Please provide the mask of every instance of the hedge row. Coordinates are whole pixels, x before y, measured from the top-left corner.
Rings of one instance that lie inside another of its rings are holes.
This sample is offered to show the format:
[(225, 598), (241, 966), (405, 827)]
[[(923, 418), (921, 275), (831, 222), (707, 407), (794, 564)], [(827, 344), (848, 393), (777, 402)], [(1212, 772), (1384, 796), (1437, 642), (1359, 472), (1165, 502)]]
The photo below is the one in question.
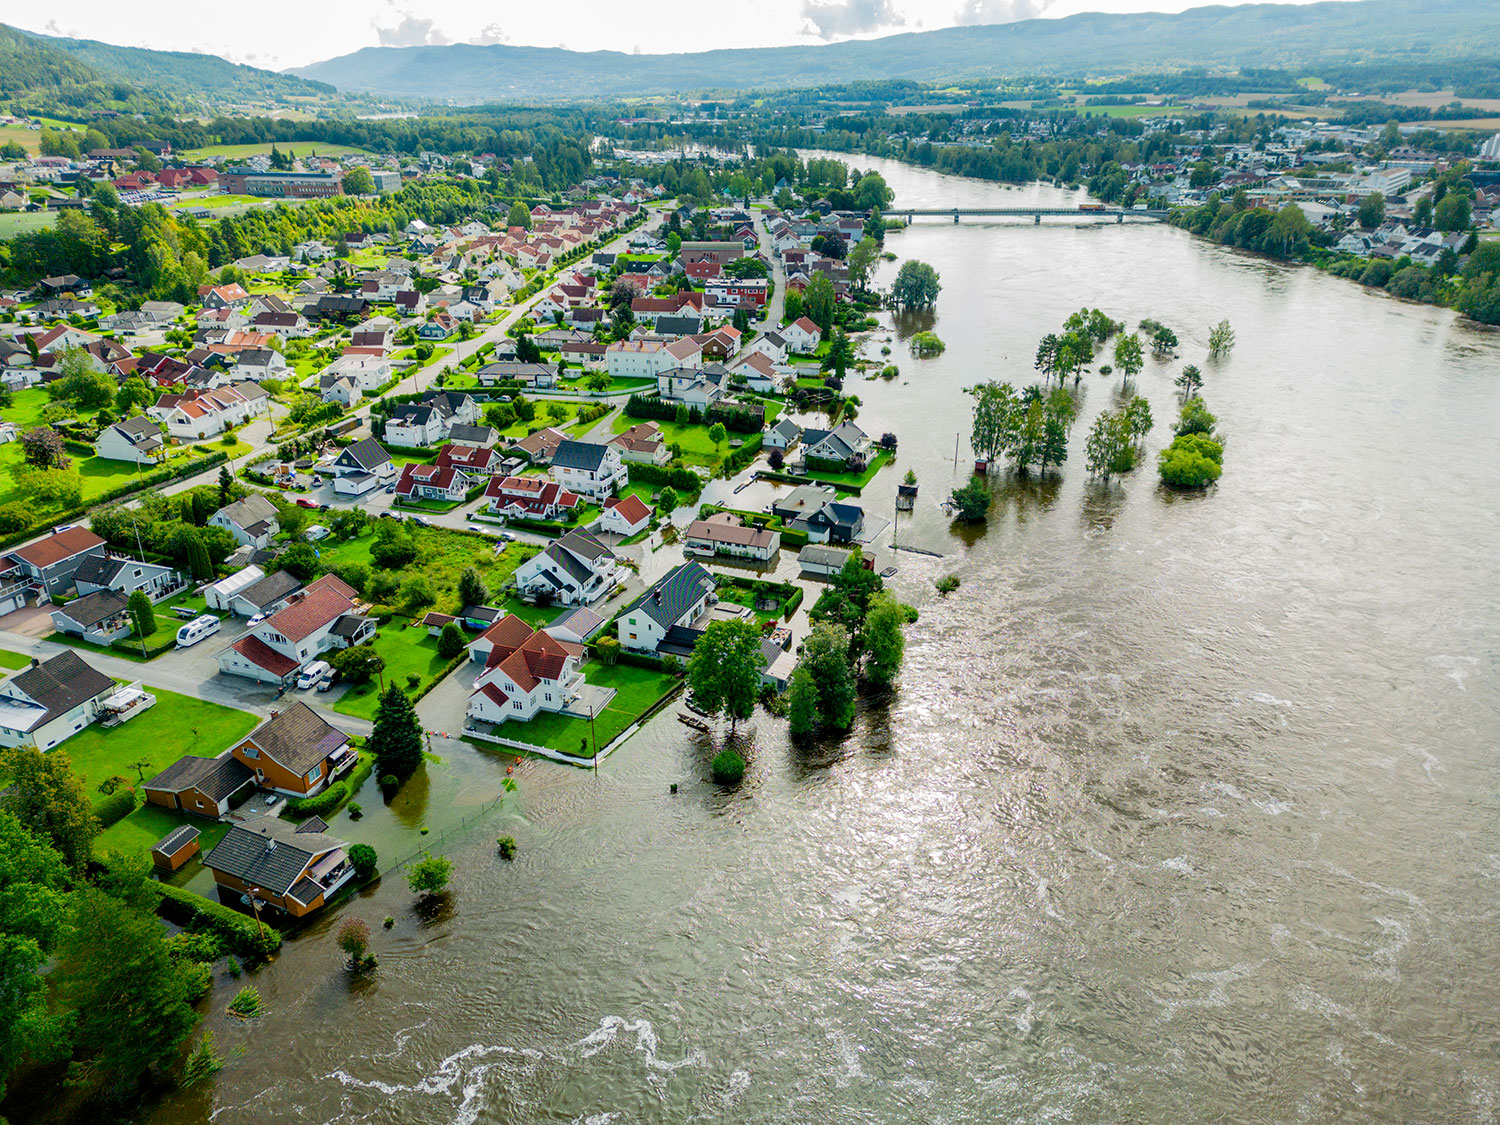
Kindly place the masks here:
[(322, 816), (337, 810), (357, 791), (373, 770), (374, 763), (373, 756), (362, 755), (361, 760), (349, 777), (329, 786), (323, 792), (312, 797), (287, 799), (286, 810), (290, 815), (300, 818), (316, 815)]
[(101, 830), (109, 828), (132, 813), (136, 809), (137, 791), (132, 786), (117, 790), (95, 807), (95, 814)]
[(232, 952), (242, 957), (251, 958), (263, 957), (275, 952), (281, 946), (282, 936), (274, 926), (258, 924), (255, 918), (242, 914), (220, 903), (167, 883), (153, 883), (161, 898), (158, 912), (192, 931), (211, 933), (221, 938)]
[(627, 467), (631, 483), (640, 483), (671, 487), (686, 499), (695, 496), (702, 490), (704, 482), (698, 475), (685, 468), (669, 468), (653, 464), (633, 463)]
[(149, 490), (183, 477), (195, 475), (228, 460), (228, 456), (222, 452), (215, 453), (172, 467), (156, 470), (93, 497), (87, 504), (39, 518), (29, 528), (0, 539), (0, 549), (16, 545), (57, 524), (75, 521), (95, 508), (140, 491)]
[(725, 459), (721, 468), (723, 476), (727, 479), (732, 477), (751, 463), (758, 455), (761, 449), (764, 435), (756, 434), (746, 440), (740, 448), (733, 451)]

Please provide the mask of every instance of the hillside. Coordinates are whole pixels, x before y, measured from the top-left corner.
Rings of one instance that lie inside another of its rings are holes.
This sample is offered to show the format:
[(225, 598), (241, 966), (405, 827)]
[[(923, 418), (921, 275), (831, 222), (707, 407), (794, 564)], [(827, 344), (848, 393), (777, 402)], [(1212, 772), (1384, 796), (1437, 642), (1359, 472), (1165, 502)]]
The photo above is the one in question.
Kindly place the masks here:
[(16, 111), (71, 118), (101, 111), (152, 112), (167, 107), (180, 108), (252, 103), (257, 104), (330, 95), (333, 88), (294, 76), (233, 64), (216, 56), (119, 47), (94, 41), (42, 36), (0, 24), (0, 101)]
[(354, 91), (418, 100), (556, 100), (663, 93), (803, 86), (877, 79), (948, 80), (1024, 74), (1082, 75), (1179, 67), (1292, 67), (1399, 59), (1432, 62), (1472, 55), (1493, 55), (1500, 40), (1500, 5), (1480, 5), (1461, 0), (1359, 0), (1301, 5), (1273, 4), (1197, 8), (1178, 14), (1090, 14), (989, 26), (969, 26), (816, 46), (722, 50), (676, 55), (637, 55), (501, 45), (464, 45), (365, 49), (290, 72)]

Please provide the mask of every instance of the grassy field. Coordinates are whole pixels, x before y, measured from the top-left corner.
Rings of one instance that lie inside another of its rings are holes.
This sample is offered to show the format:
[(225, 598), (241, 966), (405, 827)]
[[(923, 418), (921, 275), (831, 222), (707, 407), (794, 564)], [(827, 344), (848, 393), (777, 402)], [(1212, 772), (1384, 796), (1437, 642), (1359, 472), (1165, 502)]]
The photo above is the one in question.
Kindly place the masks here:
[[(656, 421), (661, 433), (661, 440), (669, 446), (680, 445), (684, 462), (689, 465), (701, 465), (716, 468), (731, 451), (730, 440), (746, 435), (730, 434), (723, 443), (717, 445), (708, 438), (709, 427), (702, 424), (690, 424), (682, 425), (675, 422)], [(611, 421), (611, 433), (619, 434), (642, 421), (627, 416), (622, 412)]]
[[(256, 727), (260, 720), (253, 714), (159, 689), (151, 689), (158, 702), (149, 710), (122, 725), (108, 730), (95, 723), (67, 740), (58, 748), (68, 753), (74, 770), (82, 777), (96, 803), (103, 798), (96, 786), (114, 776), (125, 776), (135, 783), (139, 777), (150, 778), (185, 754), (215, 756)], [(133, 763), (143, 760), (147, 763), (138, 770)]]
[(865, 471), (861, 473), (841, 473), (809, 472), (805, 474), (812, 479), (839, 487), (844, 486), (863, 489), (876, 473), (890, 461), (891, 453), (883, 450), (874, 457)]
[(30, 657), (5, 650), (0, 650), (0, 669), (15, 670), (23, 668), (30, 663)]
[(127, 854), (145, 852), (174, 829), (184, 824), (189, 824), (199, 829), (200, 859), (211, 851), (229, 830), (230, 823), (214, 821), (149, 804), (144, 804), (134, 812), (102, 832), (95, 840), (94, 849), (96, 856), (113, 849)]
[(526, 723), (506, 723), (495, 730), (498, 735), (585, 758), (591, 757), (595, 749), (593, 738), (601, 749), (636, 721), (660, 699), (675, 688), (678, 679), (669, 674), (627, 665), (605, 666), (591, 661), (582, 670), (586, 680), (595, 686), (615, 689), (617, 693), (591, 724), (589, 719), (542, 712)]
[(0, 214), (0, 239), (12, 238), (20, 234), (51, 227), (55, 224), (58, 212), (54, 211), (42, 212), (14, 212)]
[[(385, 685), (400, 684), (411, 696), (440, 676), (449, 663), (437, 654), (437, 639), (429, 636), (426, 629), (408, 618), (396, 617), (379, 630), (373, 647), (385, 661), (383, 680)], [(351, 688), (334, 704), (333, 711), (373, 720), (381, 689), (380, 678)], [(409, 685), (408, 678), (411, 674), (420, 678), (415, 686)]]
[[(203, 160), (215, 158), (243, 159), (256, 155), (269, 155), (272, 145), (266, 144), (217, 145), (176, 153), (177, 158), (184, 161)], [(320, 142), (279, 142), (275, 145), (278, 151), (300, 157), (316, 154), (322, 156), (335, 157), (353, 154), (369, 154), (366, 149)]]
[(26, 149), (28, 153), (35, 154), (39, 152), (40, 131), (16, 125), (0, 126), (0, 146), (13, 141)]
[[(432, 607), (446, 613), (459, 609), (457, 591), (459, 579), (465, 567), (473, 565), (492, 591), (497, 591), (520, 564), (535, 553), (535, 547), (517, 543), (508, 544), (498, 556), (485, 540), (445, 529), (408, 526), (420, 552), (417, 562), (396, 575), (399, 579), (417, 573), (425, 577), (434, 594), (435, 601)], [(371, 565), (370, 548), (374, 540), (373, 533), (367, 533), (354, 540), (339, 542), (325, 540), (319, 544), (320, 561), (325, 571), (347, 561)]]

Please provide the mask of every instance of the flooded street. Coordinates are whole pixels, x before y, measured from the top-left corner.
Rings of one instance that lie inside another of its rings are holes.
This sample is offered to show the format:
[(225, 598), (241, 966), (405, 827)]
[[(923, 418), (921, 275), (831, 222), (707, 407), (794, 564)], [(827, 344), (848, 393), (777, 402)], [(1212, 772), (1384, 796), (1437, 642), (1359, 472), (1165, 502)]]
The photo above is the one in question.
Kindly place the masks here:
[[(1500, 551), (1500, 335), (1315, 272), (1244, 256), (1158, 224), (1097, 227), (923, 219), (887, 247), (936, 266), (944, 283), (933, 326), (947, 351), (918, 361), (891, 330), (896, 380), (851, 381), (866, 431), (900, 435), (899, 459), (865, 491), (866, 511), (890, 519), (901, 474), (914, 468), (922, 493), (898, 540), (942, 555), (896, 554), (895, 592), (919, 608), (898, 693), (863, 710), (850, 736), (792, 747), (783, 721), (760, 714), (740, 732), (750, 769), (735, 792), (711, 785), (706, 740), (663, 714), (591, 774), (543, 762), (517, 767), (518, 795), (442, 845), (457, 869), (445, 910), (423, 917), (398, 876), (321, 921), (254, 977), (269, 1013), (248, 1025), (220, 1015), (239, 982), (220, 983), (208, 1021), (229, 1064), (215, 1079), (150, 1110), (149, 1122), (593, 1122), (1492, 1121), (1500, 1119), (1500, 804), (1497, 562)], [(1183, 342), (1176, 362), (1148, 361), (1138, 384), (1157, 418), (1144, 467), (1106, 487), (1087, 480), (1082, 447), (1092, 417), (1119, 402), (1119, 377), (1085, 376), (1069, 463), (1042, 481), (995, 476), (989, 525), (960, 531), (937, 507), (970, 468), (968, 385), (993, 378), (1028, 384), (1037, 340), (1082, 306), (1172, 326)], [(1223, 481), (1201, 497), (1164, 493), (1154, 471), (1177, 407), (1172, 378), (1195, 362), (1226, 441)], [(841, 158), (882, 172), (906, 207), (1076, 202), (1053, 188), (1004, 189), (884, 162)], [(512, 760), (450, 743), (432, 791), (489, 801)], [(371, 923), (379, 972), (352, 983), (331, 938), (350, 912)], [(1206, 359), (1208, 327), (1228, 316), (1239, 339), (1230, 357)], [(520, 841), (515, 863), (494, 855), (499, 833)], [(962, 586), (939, 599), (932, 580), (951, 572)]]

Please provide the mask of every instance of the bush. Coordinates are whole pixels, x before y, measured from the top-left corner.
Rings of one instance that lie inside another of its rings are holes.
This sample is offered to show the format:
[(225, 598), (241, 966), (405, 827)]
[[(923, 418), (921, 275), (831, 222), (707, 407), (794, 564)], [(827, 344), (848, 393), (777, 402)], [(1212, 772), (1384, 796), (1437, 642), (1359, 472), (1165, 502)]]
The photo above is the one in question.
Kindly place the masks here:
[(630, 464), (628, 470), (631, 482), (671, 487), (680, 494), (687, 497), (696, 497), (702, 489), (703, 481), (698, 475), (685, 468), (672, 469), (652, 464)]
[(376, 851), (368, 845), (362, 844), (355, 844), (348, 850), (348, 858), (355, 871), (356, 879), (362, 883), (368, 880), (376, 871), (378, 864), (378, 857)]
[(938, 578), (934, 583), (935, 587), (940, 594), (945, 595), (958, 589), (960, 585), (960, 580), (956, 575), (950, 574)]
[(384, 604), (374, 604), (369, 611), (369, 615), (376, 620), (378, 625), (383, 626), (389, 623), (394, 616), (395, 612), (392, 606)]
[(438, 655), (446, 660), (451, 660), (463, 653), (467, 646), (467, 639), (462, 629), (454, 622), (448, 622), (440, 632), (437, 647)]
[(507, 861), (514, 859), (518, 849), (517, 843), (514, 837), (508, 836), (504, 836), (497, 839), (497, 845), (500, 856)]
[(1201, 489), (1216, 481), (1222, 473), (1222, 447), (1212, 439), (1199, 435), (1184, 435), (1175, 439), (1172, 445), (1158, 454), (1160, 478), (1169, 486), (1188, 489)]
[(258, 926), (254, 918), (240, 913), (226, 906), (167, 883), (149, 883), (161, 896), (160, 913), (190, 930), (212, 933), (222, 939), (227, 947), (242, 956), (249, 958), (263, 957), (279, 949), (282, 935), (272, 926)]
[(734, 749), (725, 747), (711, 761), (711, 776), (717, 784), (729, 786), (736, 785), (744, 778), (745, 763), (741, 755)]
[(133, 787), (118, 790), (97, 805), (95, 811), (101, 830), (109, 827), (123, 819), (135, 810), (137, 793)]

